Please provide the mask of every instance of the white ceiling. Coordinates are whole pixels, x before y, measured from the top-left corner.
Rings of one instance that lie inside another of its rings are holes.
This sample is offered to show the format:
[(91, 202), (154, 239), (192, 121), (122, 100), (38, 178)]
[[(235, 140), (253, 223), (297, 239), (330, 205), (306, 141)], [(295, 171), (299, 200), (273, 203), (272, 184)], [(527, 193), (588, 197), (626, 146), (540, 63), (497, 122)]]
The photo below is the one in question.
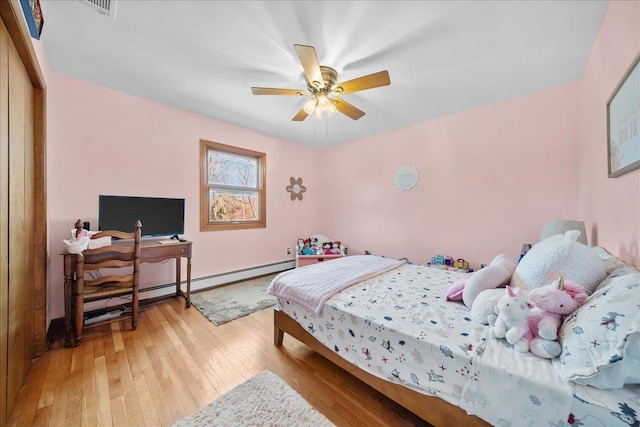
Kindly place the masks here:
[[(53, 71), (286, 140), (314, 147), (322, 147), (366, 137), (579, 80), (608, 6), (608, 1), (253, 1), (119, 0), (114, 20), (75, 0), (40, 0), (45, 22), (41, 38)], [(300, 110), (306, 98), (283, 96), (253, 96), (251, 86), (306, 89), (303, 71), (292, 45), (303, 44), (315, 46), (320, 64), (336, 68), (340, 82), (387, 69), (392, 85), (346, 95), (342, 98), (367, 114), (356, 122), (339, 113), (329, 119), (292, 122), (291, 118)]]

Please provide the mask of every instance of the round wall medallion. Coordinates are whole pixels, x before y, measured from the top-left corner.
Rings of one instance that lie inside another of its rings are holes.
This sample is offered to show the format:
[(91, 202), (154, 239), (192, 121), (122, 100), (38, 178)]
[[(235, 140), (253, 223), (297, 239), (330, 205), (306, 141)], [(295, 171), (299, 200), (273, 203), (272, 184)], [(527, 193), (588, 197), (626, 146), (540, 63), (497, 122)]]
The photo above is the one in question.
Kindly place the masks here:
[(419, 178), (419, 172), (414, 166), (405, 165), (397, 168), (394, 174), (394, 181), (396, 188), (397, 188), (403, 191), (408, 191), (416, 186)]

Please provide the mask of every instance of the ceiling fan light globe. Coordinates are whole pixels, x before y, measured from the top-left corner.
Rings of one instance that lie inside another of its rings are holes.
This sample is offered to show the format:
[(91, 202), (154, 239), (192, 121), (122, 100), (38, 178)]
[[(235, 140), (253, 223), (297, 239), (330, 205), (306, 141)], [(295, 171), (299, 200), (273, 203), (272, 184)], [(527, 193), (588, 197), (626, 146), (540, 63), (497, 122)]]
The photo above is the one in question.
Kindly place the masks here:
[(303, 109), (308, 115), (311, 115), (316, 107), (316, 102), (315, 98), (311, 98), (313, 99), (310, 99), (304, 104)]
[(326, 111), (328, 116), (331, 117), (337, 112), (337, 110), (334, 104), (332, 103), (331, 102)]
[(318, 108), (319, 108), (323, 111), (327, 111), (330, 105), (332, 105), (331, 101), (329, 100), (325, 94), (322, 93), (318, 95)]
[(316, 119), (322, 119), (322, 111), (318, 106), (313, 112), (313, 118)]

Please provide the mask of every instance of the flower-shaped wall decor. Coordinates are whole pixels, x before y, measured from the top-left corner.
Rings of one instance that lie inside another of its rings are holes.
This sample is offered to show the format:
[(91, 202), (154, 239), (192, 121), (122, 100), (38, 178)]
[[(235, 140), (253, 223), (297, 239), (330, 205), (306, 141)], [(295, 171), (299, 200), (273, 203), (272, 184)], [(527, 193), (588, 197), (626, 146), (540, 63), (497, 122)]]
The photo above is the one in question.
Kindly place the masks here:
[(297, 197), (298, 200), (303, 200), (303, 193), (306, 192), (306, 187), (302, 185), (302, 178), (295, 179), (294, 177), (290, 177), (290, 185), (286, 185), (286, 191), (290, 193), (291, 201), (295, 201)]

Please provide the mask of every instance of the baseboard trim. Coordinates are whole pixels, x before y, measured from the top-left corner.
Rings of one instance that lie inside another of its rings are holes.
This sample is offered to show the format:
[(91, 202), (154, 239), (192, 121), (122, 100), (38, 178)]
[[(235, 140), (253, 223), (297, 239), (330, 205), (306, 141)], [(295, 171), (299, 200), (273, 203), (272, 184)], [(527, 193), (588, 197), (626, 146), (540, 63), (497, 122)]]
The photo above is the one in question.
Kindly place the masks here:
[[(283, 271), (291, 269), (295, 267), (295, 260), (289, 260), (227, 272), (212, 275), (191, 280), (191, 293), (195, 292), (205, 290), (232, 283)], [(139, 290), (144, 294), (144, 298), (155, 298), (175, 294), (175, 283), (168, 283), (166, 284), (148, 287)], [(186, 281), (181, 281), (181, 288), (186, 292)]]
[[(191, 280), (191, 291), (192, 293), (234, 283), (240, 281), (245, 280), (291, 269), (295, 267), (295, 260), (289, 260), (227, 272), (217, 274)], [(160, 285), (148, 287), (140, 290), (140, 306), (148, 305), (175, 296), (176, 283), (169, 283)], [(64, 329), (65, 323), (65, 318), (52, 319), (47, 330), (47, 349), (54, 338), (55, 332), (59, 329)], [(116, 305), (87, 312), (88, 315), (101, 314), (123, 304), (114, 304)], [(186, 281), (181, 281), (181, 288), (186, 291)]]

